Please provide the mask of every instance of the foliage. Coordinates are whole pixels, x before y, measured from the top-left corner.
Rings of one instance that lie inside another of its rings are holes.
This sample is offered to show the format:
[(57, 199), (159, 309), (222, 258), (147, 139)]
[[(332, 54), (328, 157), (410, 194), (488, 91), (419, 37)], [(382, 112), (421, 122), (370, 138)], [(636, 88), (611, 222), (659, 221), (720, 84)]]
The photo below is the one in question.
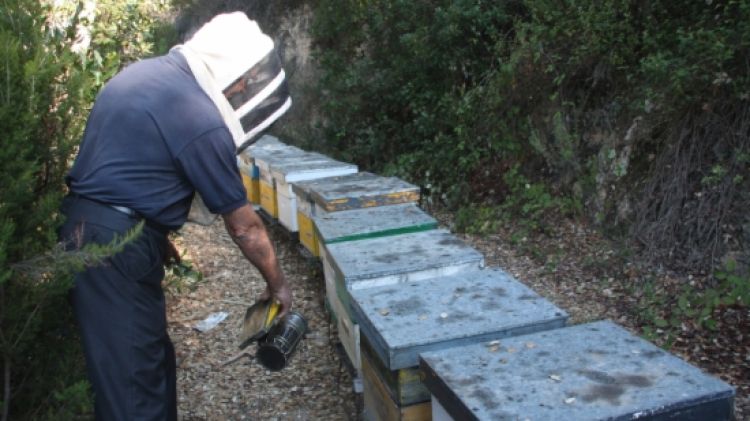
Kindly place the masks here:
[(667, 339), (667, 345), (673, 339), (677, 331), (685, 325), (716, 331), (719, 314), (724, 307), (738, 306), (746, 308), (750, 306), (750, 276), (746, 273), (739, 270), (734, 261), (730, 261), (714, 273), (714, 282), (708, 285), (701, 286), (694, 283), (682, 286), (676, 295), (665, 290), (660, 290), (652, 283), (646, 283), (639, 307), (639, 313), (641, 321), (644, 325), (644, 332), (650, 339), (654, 339), (658, 336), (657, 331), (663, 332)]
[[(343, 152), (343, 157), (357, 161), (362, 167), (393, 174), (401, 174), (420, 182), (432, 180), (430, 193), (438, 198), (457, 199), (471, 186), (471, 177), (491, 178), (482, 174), (472, 174), (479, 168), (476, 164), (491, 156), (511, 155), (518, 152), (518, 145), (511, 140), (509, 131), (497, 132), (486, 111), (477, 112), (488, 104), (498, 106), (504, 101), (485, 74), (497, 66), (496, 50), (502, 49), (502, 40), (512, 25), (512, 17), (502, 5), (464, 0), (428, 2), (386, 1), (366, 2), (349, 1), (343, 2), (322, 1), (319, 5), (316, 33), (320, 45), (319, 56), (324, 72), (321, 83), (328, 95), (324, 103), (329, 121), (326, 127), (329, 149)], [(348, 37), (339, 36), (345, 30)]]
[(579, 209), (573, 200), (552, 195), (543, 183), (533, 182), (521, 174), (518, 166), (513, 166), (503, 176), (503, 181), (508, 189), (508, 195), (502, 204), (493, 206), (485, 205), (470, 205), (459, 208), (456, 214), (456, 227), (458, 231), (476, 234), (485, 234), (497, 231), (500, 225), (514, 220), (516, 224), (506, 224), (515, 226), (522, 231), (544, 231), (546, 218), (550, 212), (555, 212), (559, 216), (572, 214)]
[[(69, 273), (116, 251), (139, 231), (135, 231), (120, 242), (104, 247), (89, 247), (74, 253), (64, 253), (57, 242), (57, 229), (62, 221), (57, 209), (65, 192), (63, 178), (82, 131), (86, 116), (98, 88), (125, 63), (152, 51), (151, 27), (158, 16), (153, 5), (162, 6), (162, 2), (100, 1), (97, 9), (87, 11), (77, 2), (54, 2), (62, 8), (53, 9), (49, 4), (35, 0), (9, 0), (0, 9), (0, 106), (0, 132), (3, 136), (0, 151), (0, 315), (0, 351), (3, 369), (2, 419), (71, 419), (91, 411), (91, 399), (83, 371), (83, 363), (67, 295), (71, 279)], [(85, 34), (76, 28), (93, 27), (90, 46), (80, 42)]]
[(202, 273), (195, 269), (191, 261), (182, 257), (179, 263), (174, 263), (168, 266), (165, 275), (163, 283), (163, 287), (166, 291), (178, 294), (187, 291), (194, 291), (204, 279)]
[[(546, 203), (583, 209), (601, 225), (632, 224), (631, 237), (655, 246), (647, 254), (666, 259), (682, 259), (707, 270), (728, 248), (743, 249), (743, 245), (723, 245), (727, 234), (735, 240), (750, 199), (740, 192), (749, 188), (750, 168), (737, 159), (748, 154), (747, 105), (750, 95), (750, 78), (745, 59), (750, 48), (750, 3), (739, 0), (724, 1), (550, 0), (485, 1), (321, 0), (317, 2), (315, 34), (326, 120), (322, 128), (327, 147), (343, 159), (353, 160), (366, 169), (401, 176), (424, 186), (429, 200), (441, 200), (456, 208), (469, 202), (489, 207), (508, 201), (520, 203), (533, 218), (538, 214), (530, 207)], [(534, 186), (544, 186), (545, 193), (518, 189), (503, 176), (514, 168)], [(695, 212), (681, 210), (679, 205), (704, 192), (703, 201), (694, 201)], [(684, 178), (669, 177), (670, 163), (685, 169)], [(538, 195), (538, 201), (515, 197), (518, 193)], [(733, 137), (715, 144), (729, 132)], [(712, 185), (715, 195), (704, 195)]]

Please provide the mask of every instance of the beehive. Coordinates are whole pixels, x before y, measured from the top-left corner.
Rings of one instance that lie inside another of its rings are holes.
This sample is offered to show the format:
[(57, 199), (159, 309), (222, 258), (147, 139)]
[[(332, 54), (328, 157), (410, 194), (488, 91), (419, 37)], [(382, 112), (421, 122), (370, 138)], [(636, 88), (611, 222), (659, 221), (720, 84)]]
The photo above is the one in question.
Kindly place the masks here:
[(298, 148), (291, 146), (286, 146), (282, 148), (265, 149), (253, 151), (254, 165), (258, 168), (259, 178), (260, 203), (261, 207), (266, 213), (274, 218), (278, 218), (278, 208), (276, 186), (270, 168), (271, 163), (282, 160), (301, 159), (310, 153), (304, 151)]
[(482, 255), (445, 230), (433, 230), (422, 232), (370, 239), (331, 244), (326, 247), (329, 267), (326, 277), (327, 296), (336, 315), (340, 328), (340, 339), (352, 363), (359, 369), (359, 327), (356, 319), (352, 315), (350, 291), (359, 289), (399, 284), (446, 276), (477, 269), (483, 266), (484, 261)]
[(322, 179), (308, 183), (304, 183), (309, 189), (311, 198), (320, 209), (330, 212), (401, 203), (415, 202), (419, 201), (419, 187), (394, 177), (385, 177), (366, 172), (361, 172), (352, 175)]
[[(417, 232), (437, 229), (437, 221), (413, 203), (400, 204), (374, 207), (335, 212), (318, 212), (313, 218), (313, 225), (315, 232), (313, 240), (318, 242), (317, 250), (322, 262), (326, 279), (332, 280), (334, 276), (326, 250), (326, 245), (331, 244)], [(336, 292), (327, 289), (327, 293), (331, 294)]]
[(518, 419), (547, 420), (624, 420), (629, 419), (668, 420), (731, 420), (734, 392), (732, 387), (608, 321), (603, 321), (501, 340), (497, 348), (482, 343), (421, 354), (420, 365), (425, 374), (425, 383), (432, 394), (433, 416), (436, 421)]
[(413, 203), (400, 204), (374, 207), (335, 212), (327, 212), (313, 217), (319, 240), (323, 245), (417, 232), (431, 230), (437, 228), (437, 221)]
[(261, 154), (265, 151), (274, 150), (280, 150), (289, 146), (281, 142), (275, 137), (268, 135), (264, 135), (256, 142), (248, 147), (239, 155), (243, 162), (249, 180), (245, 181), (245, 171), (240, 168), (243, 173), (243, 184), (245, 184), (250, 202), (256, 205), (260, 205), (260, 186), (259, 181), (260, 173), (258, 168), (254, 163), (254, 154)]
[(419, 353), (502, 339), (509, 337), (563, 327), (568, 317), (566, 313), (500, 269), (487, 268), (445, 277), (403, 284), (355, 290), (351, 291), (353, 312), (360, 327), (362, 354), (368, 356), (380, 378), (384, 379), (393, 400), (399, 405), (405, 406), (430, 400), (430, 394), (419, 379), (418, 358)]
[[(292, 183), (335, 176), (339, 176), (356, 173), (358, 169), (356, 165), (336, 161), (316, 153), (311, 153), (302, 157), (290, 159), (279, 159), (270, 163), (270, 171), (276, 187), (279, 216), (279, 221), (290, 233), (299, 231), (297, 197), (292, 188)], [(303, 221), (303, 225), (307, 222)]]
[(362, 371), (364, 410), (364, 419), (371, 421), (432, 421), (432, 409), (429, 401), (416, 403), (409, 405), (400, 405), (389, 395), (387, 386), (384, 381), (373, 367), (371, 361), (368, 357), (363, 357), (362, 367)]
[(242, 180), (243, 185), (246, 191), (247, 200), (251, 203), (259, 203), (259, 191), (256, 192), (252, 177), (252, 159), (245, 153), (244, 153), (237, 156), (237, 164)]
[(345, 176), (321, 178), (316, 180), (294, 183), (293, 190), (298, 199), (298, 206), (300, 226), (299, 236), (303, 245), (315, 256), (319, 256), (319, 240), (313, 228), (312, 218), (330, 212), (334, 212), (403, 203), (417, 202), (419, 198), (419, 188), (398, 178), (390, 177), (384, 177), (365, 172), (361, 172)]

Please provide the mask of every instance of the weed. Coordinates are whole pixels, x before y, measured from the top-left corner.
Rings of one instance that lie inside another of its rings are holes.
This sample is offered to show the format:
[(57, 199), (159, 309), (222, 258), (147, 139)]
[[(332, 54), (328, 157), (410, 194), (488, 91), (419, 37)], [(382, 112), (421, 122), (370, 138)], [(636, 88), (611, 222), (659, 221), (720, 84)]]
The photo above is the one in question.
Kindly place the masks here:
[(183, 258), (179, 263), (175, 263), (167, 267), (167, 268), (163, 284), (164, 289), (170, 293), (177, 294), (187, 291), (194, 291), (203, 280), (203, 275), (194, 268), (191, 261)]

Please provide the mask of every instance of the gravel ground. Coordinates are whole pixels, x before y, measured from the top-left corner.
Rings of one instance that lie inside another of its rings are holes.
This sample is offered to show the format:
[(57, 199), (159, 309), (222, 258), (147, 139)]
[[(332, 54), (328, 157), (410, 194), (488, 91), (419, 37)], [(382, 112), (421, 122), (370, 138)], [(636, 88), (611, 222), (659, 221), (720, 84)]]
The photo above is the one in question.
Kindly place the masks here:
[[(294, 308), (307, 318), (310, 330), (289, 365), (280, 372), (268, 372), (248, 354), (225, 367), (221, 364), (237, 355), (237, 338), (241, 318), (245, 310), (263, 290), (264, 284), (258, 272), (243, 258), (226, 233), (221, 222), (208, 227), (187, 224), (175, 241), (205, 278), (193, 290), (169, 288), (169, 308), (170, 332), (177, 352), (179, 404), (181, 419), (316, 420), (355, 420), (362, 411), (361, 395), (353, 394), (351, 372), (334, 345), (337, 334), (324, 309), (324, 286), (322, 273), (314, 262), (303, 257), (299, 246), (278, 226), (269, 228), (285, 273), (294, 288)], [(487, 265), (502, 268), (568, 312), (571, 324), (606, 319), (613, 320), (636, 334), (642, 334), (637, 312), (639, 296), (633, 295), (632, 286), (647, 279), (656, 280), (667, 288), (684, 284), (687, 280), (658, 268), (642, 267), (619, 259), (615, 248), (596, 232), (572, 221), (558, 222), (548, 234), (518, 238), (517, 231), (508, 228), (487, 236), (460, 235), (470, 244), (484, 254)], [(720, 315), (724, 320), (718, 332), (706, 332), (686, 326), (678, 334), (670, 351), (737, 387), (736, 420), (750, 419), (750, 310), (729, 308)], [(229, 317), (212, 330), (201, 334), (192, 326), (210, 314), (219, 311), (229, 312)], [(453, 228), (453, 215), (439, 209), (430, 209), (444, 228)], [(254, 345), (247, 349), (251, 355), (256, 351)]]
[[(257, 270), (245, 259), (226, 233), (220, 221), (208, 227), (187, 224), (175, 239), (177, 247), (187, 253), (185, 257), (205, 277), (191, 289), (173, 286), (168, 289), (168, 306), (169, 332), (176, 348), (178, 370), (177, 375), (180, 418), (186, 420), (354, 420), (361, 409), (360, 396), (353, 393), (350, 370), (334, 347), (335, 326), (329, 319), (323, 305), (324, 286), (321, 274), (315, 265), (303, 257), (298, 247), (279, 229), (270, 229), (284, 272), (293, 288), (294, 296), (293, 309), (303, 314), (310, 329), (286, 368), (278, 372), (269, 372), (254, 359), (256, 345), (246, 348), (249, 354), (226, 366), (222, 364), (238, 354), (239, 326), (247, 308), (263, 290), (265, 284)], [(213, 312), (226, 312), (230, 315), (215, 328), (204, 333), (197, 331), (193, 326)]]

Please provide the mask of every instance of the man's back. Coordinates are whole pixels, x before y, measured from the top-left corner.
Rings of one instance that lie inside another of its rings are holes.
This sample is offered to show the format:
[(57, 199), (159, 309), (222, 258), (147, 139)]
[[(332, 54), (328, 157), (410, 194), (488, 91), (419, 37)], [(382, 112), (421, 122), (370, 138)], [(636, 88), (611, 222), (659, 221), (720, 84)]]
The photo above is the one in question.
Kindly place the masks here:
[[(71, 188), (76, 193), (101, 202), (128, 207), (149, 219), (169, 227), (177, 227), (184, 223), (193, 196), (194, 186), (190, 177), (215, 177), (231, 186), (220, 206), (237, 200), (241, 191), (234, 160), (234, 144), (218, 111), (196, 82), (183, 57), (177, 51), (167, 55), (146, 60), (130, 65), (108, 83), (98, 97), (89, 119), (79, 155), (69, 177)], [(187, 171), (195, 159), (190, 155), (203, 155), (217, 162), (203, 163), (198, 171)], [(196, 154), (195, 147), (209, 150)]]

